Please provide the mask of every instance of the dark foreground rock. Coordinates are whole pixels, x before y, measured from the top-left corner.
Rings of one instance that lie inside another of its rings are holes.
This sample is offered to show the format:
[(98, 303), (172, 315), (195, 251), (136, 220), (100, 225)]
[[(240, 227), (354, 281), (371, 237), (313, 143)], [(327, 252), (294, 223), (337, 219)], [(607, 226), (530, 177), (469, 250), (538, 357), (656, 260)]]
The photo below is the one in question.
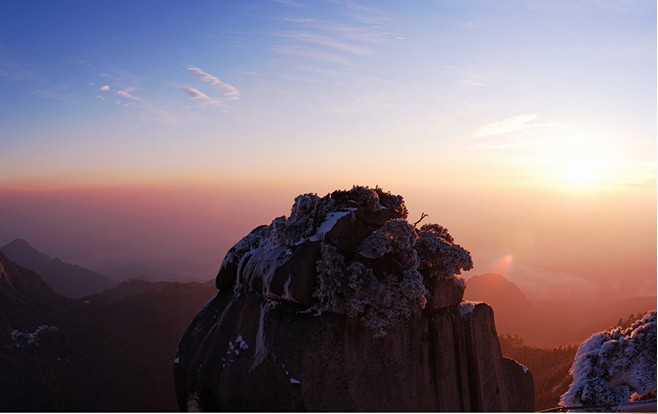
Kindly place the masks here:
[(468, 252), (455, 243), (446, 229), (437, 225), (411, 226), (406, 220), (406, 210), (402, 198), (376, 189), (357, 187), (322, 198), (312, 195), (298, 196), (289, 218), (276, 218), (271, 225), (258, 227), (228, 251), (217, 278), (218, 294), (201, 310), (181, 340), (174, 366), (178, 405), (184, 411), (529, 411), (533, 410), (533, 378), (524, 366), (502, 356), (491, 309), (487, 304), (461, 301), (465, 285), (458, 273), (473, 266)]

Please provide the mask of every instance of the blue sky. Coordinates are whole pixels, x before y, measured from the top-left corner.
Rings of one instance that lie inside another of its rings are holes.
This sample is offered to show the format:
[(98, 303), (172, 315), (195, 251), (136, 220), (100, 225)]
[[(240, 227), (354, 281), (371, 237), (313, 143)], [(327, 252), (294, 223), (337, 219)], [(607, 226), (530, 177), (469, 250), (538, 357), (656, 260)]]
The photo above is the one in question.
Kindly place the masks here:
[(252, 177), (274, 168), (288, 178), (303, 170), (325, 175), (331, 170), (317, 160), (325, 157), (354, 176), (366, 179), (386, 173), (382, 165), (397, 163), (412, 175), (442, 173), (440, 166), (430, 166), (438, 158), (451, 168), (469, 161), (490, 175), (546, 177), (586, 157), (612, 179), (645, 179), (655, 174), (656, 98), (656, 4), (652, 1), (312, 1), (288, 0), (274, 1), (1, 1), (0, 11), (0, 116), (4, 181), (125, 181), (176, 176), (184, 180)]

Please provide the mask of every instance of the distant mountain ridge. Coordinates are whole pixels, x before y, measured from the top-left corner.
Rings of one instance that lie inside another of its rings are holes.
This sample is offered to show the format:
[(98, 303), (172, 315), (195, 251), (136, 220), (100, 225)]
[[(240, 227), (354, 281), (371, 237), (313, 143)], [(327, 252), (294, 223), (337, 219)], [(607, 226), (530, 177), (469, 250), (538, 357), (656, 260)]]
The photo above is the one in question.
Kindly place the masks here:
[(89, 269), (76, 265), (67, 263), (58, 258), (52, 258), (46, 254), (34, 248), (25, 240), (18, 238), (0, 248), (0, 252), (21, 266), (34, 271), (57, 293), (70, 298), (79, 298), (114, 287), (117, 283), (109, 277)]
[(493, 307), (498, 335), (518, 335), (530, 346), (549, 347), (581, 342), (595, 332), (613, 327), (619, 319), (635, 313), (645, 312), (656, 308), (656, 296), (637, 297), (621, 300), (611, 300), (595, 305), (558, 301), (531, 301), (518, 286), (501, 275), (495, 274), (474, 275), (468, 279), (464, 299), (475, 301), (485, 301)]

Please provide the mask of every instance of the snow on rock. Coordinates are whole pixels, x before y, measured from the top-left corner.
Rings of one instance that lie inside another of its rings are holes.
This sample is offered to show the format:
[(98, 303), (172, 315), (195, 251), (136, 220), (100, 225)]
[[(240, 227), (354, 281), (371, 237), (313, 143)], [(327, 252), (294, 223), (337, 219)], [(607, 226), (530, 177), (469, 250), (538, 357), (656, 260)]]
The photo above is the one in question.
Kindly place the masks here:
[[(270, 300), (290, 302), (313, 308), (317, 313), (332, 312), (358, 318), (378, 336), (384, 335), (386, 327), (394, 322), (409, 318), (424, 308), (431, 298), (433, 307), (456, 305), (461, 301), (465, 285), (463, 279), (455, 277), (463, 270), (473, 268), (470, 253), (455, 243), (445, 227), (435, 224), (425, 225), (418, 229), (406, 221), (407, 210), (402, 197), (374, 188), (354, 186), (351, 190), (336, 191), (324, 197), (305, 193), (295, 198), (289, 217), (277, 217), (267, 226), (259, 226), (232, 247), (224, 258), (216, 279), (218, 289), (234, 286), (236, 290), (249, 289)], [(453, 279), (448, 283), (438, 283), (435, 278)], [(451, 291), (447, 295), (440, 290)]]
[(224, 258), (215, 282), (219, 291), (190, 324), (179, 345), (180, 361), (173, 365), (179, 408), (218, 411), (468, 411), (530, 411), (533, 403), (532, 375), (522, 366), (502, 356), (494, 324), (493, 312), (487, 304), (462, 303), (465, 282), (459, 272), (472, 268), (471, 254), (456, 243), (446, 228), (432, 223), (419, 228), (407, 221), (407, 210), (402, 197), (374, 188), (356, 186), (349, 190), (335, 191), (323, 197), (306, 193), (295, 198), (289, 216), (275, 217), (269, 225), (257, 227), (231, 248)]
[(186, 411), (191, 412), (201, 412), (201, 410), (199, 406), (199, 399), (196, 393), (193, 393), (188, 396), (185, 408), (186, 408)]
[(459, 304), (459, 311), (461, 316), (463, 317), (467, 315), (472, 313), (476, 305), (477, 305), (483, 302), (463, 301)]
[(595, 333), (579, 346), (570, 372), (573, 377), (573, 382), (567, 392), (561, 396), (561, 405), (568, 407), (591, 406), (615, 406), (637, 396), (656, 391), (656, 310), (646, 314), (627, 329), (616, 328), (612, 330)]
[(40, 325), (37, 329), (32, 332), (24, 332), (16, 329), (11, 331), (11, 337), (13, 341), (13, 347), (18, 348), (28, 346), (32, 346), (39, 345), (39, 335), (49, 332), (55, 332), (59, 330), (56, 326)]
[(330, 231), (331, 231), (336, 224), (338, 220), (350, 214), (357, 209), (351, 208), (347, 211), (340, 211), (332, 212), (327, 214), (324, 220), (317, 229), (316, 234), (317, 239), (323, 240), (325, 235)]
[(241, 351), (247, 350), (249, 347), (247, 343), (243, 339), (240, 334), (234, 341), (228, 341), (227, 349), (226, 354), (232, 357), (236, 357), (240, 355)]

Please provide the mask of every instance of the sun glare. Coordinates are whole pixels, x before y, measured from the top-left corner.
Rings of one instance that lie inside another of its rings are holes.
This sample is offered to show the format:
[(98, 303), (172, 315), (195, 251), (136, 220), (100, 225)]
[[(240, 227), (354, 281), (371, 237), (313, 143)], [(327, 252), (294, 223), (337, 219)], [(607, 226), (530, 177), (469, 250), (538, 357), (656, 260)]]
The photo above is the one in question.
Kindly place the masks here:
[(564, 177), (569, 184), (576, 186), (586, 186), (594, 183), (598, 180), (600, 175), (597, 171), (598, 169), (595, 163), (590, 160), (575, 160), (568, 166)]
[(582, 158), (565, 159), (561, 166), (559, 175), (563, 182), (572, 187), (581, 189), (588, 188), (604, 183), (606, 179), (605, 175), (606, 171), (602, 162), (598, 160)]

